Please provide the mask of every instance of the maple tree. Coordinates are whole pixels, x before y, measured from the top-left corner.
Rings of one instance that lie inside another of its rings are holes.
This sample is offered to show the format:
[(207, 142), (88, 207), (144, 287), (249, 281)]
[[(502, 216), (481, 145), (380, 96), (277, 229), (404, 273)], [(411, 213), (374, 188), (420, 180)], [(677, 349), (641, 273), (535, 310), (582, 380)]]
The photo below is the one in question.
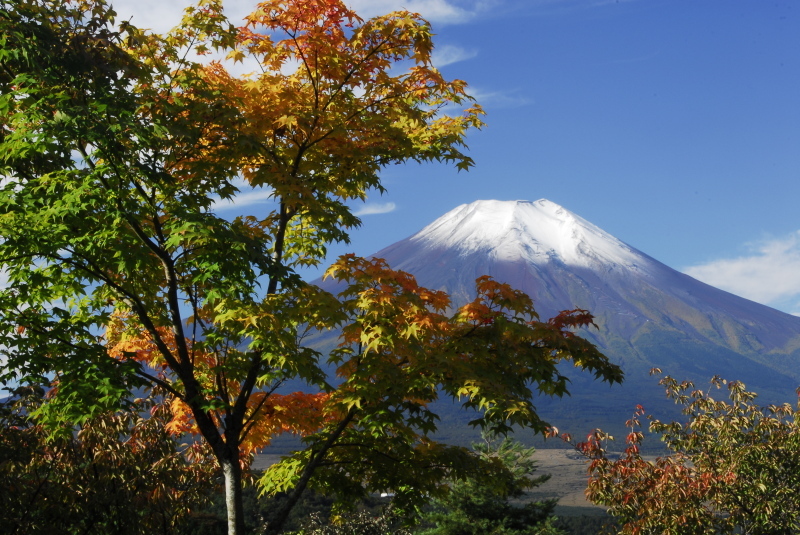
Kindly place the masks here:
[(592, 318), (584, 311), (566, 311), (546, 322), (539, 320), (529, 296), (484, 276), (476, 281), (476, 298), (451, 314), (448, 294), (420, 287), (409, 273), (390, 269), (382, 259), (364, 259), (345, 254), (328, 271), (328, 275), (341, 284), (340, 303), (344, 310), (341, 343), (329, 356), (341, 381), (325, 404), (330, 416), (321, 430), (303, 438), (308, 447), (266, 470), (260, 483), (266, 491), (290, 491), (283, 516), (307, 486), (351, 503), (371, 492), (394, 492), (393, 505), (406, 513), (428, 497), (443, 496), (448, 491), (447, 481), (471, 477), (479, 484), (493, 486), (509, 477), (507, 468), (460, 447), (438, 443), (429, 436), (436, 430), (438, 417), (434, 401), (450, 398), (478, 415), (471, 423), (495, 435), (511, 432), (515, 426), (543, 432), (548, 426), (537, 413), (532, 399), (538, 394), (560, 396), (567, 394), (568, 379), (558, 371), (559, 362), (567, 360), (609, 382), (621, 381), (622, 372), (591, 344), (570, 332), (573, 327), (588, 325)]
[[(747, 391), (743, 383), (714, 377), (708, 390), (698, 390), (691, 381), (679, 382), (668, 376), (660, 380), (670, 398), (683, 407), (682, 411), (689, 419), (685, 422), (663, 422), (650, 416), (649, 432), (659, 435), (669, 453), (653, 458), (644, 457), (641, 450), (644, 439), (640, 419), (646, 412), (639, 406), (632, 419), (627, 422), (630, 432), (626, 438), (626, 448), (621, 457), (607, 453), (608, 435), (599, 430), (590, 434), (587, 441), (576, 445), (591, 461), (589, 467), (590, 478), (586, 493), (591, 502), (609, 507), (608, 511), (617, 518), (624, 534), (667, 533), (671, 534), (720, 533), (724, 534), (743, 533), (754, 534), (795, 533), (800, 527), (800, 429), (797, 418), (800, 407), (789, 404), (761, 406), (756, 403), (757, 394)], [(728, 401), (715, 399), (713, 391), (727, 387)]]
[[(224, 474), (229, 534), (242, 533), (242, 475), (252, 453), (284, 431), (306, 435), (307, 448), (268, 471), (261, 483), (266, 492), (293, 489), (288, 508), (308, 485), (351, 499), (373, 489), (394, 489), (401, 504), (413, 504), (417, 489), (436, 491), (444, 478), (482, 465), (467, 452), (431, 441), (437, 417), (429, 403), (441, 396), (453, 397), (479, 414), (475, 424), (502, 433), (517, 425), (543, 429), (531, 400), (532, 394), (565, 395), (567, 382), (555, 365), (564, 358), (608, 381), (621, 381), (621, 371), (569, 328), (592, 323), (583, 310), (563, 314), (550, 322), (539, 322), (529, 297), (485, 278), (478, 281), (478, 298), (449, 317), (447, 296), (418, 287), (412, 278), (379, 262), (343, 257), (328, 274), (345, 285), (339, 297), (303, 282), (296, 268), (321, 263), (328, 243), (348, 240), (348, 232), (361, 223), (346, 204), (382, 188), (379, 173), (387, 165), (411, 161), (446, 161), (463, 170), (473, 165), (463, 148), (467, 130), (481, 126), (481, 110), (466, 93), (464, 81), (446, 81), (431, 64), (432, 33), (420, 15), (402, 11), (364, 21), (338, 0), (272, 0), (259, 3), (240, 29), (226, 20), (219, 0), (205, 0), (188, 9), (181, 24), (163, 37), (115, 20), (115, 12), (101, 0), (0, 0), (0, 143), (2, 147), (0, 198), (0, 268), (9, 282), (0, 293), (1, 380), (53, 386), (53, 395), (39, 410), (40, 421), (65, 433), (129, 402), (132, 388), (158, 388), (171, 399), (169, 432), (201, 434)], [(230, 222), (215, 213), (215, 202), (266, 190), (273, 201)], [(333, 328), (342, 328), (342, 345), (326, 358), (306, 342), (310, 333)], [(253, 66), (254, 73), (234, 77), (221, 61), (203, 60), (210, 53)], [(285, 393), (279, 389), (290, 379), (307, 382), (309, 392)], [(328, 378), (328, 363), (337, 366), (338, 380)], [(284, 511), (269, 526), (279, 530)]]

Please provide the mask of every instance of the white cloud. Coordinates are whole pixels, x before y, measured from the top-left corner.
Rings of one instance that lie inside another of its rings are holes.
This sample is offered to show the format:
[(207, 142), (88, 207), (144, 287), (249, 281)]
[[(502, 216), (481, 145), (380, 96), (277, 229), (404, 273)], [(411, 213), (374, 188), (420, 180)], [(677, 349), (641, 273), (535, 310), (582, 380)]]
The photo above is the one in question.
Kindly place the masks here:
[(211, 208), (214, 211), (223, 211), (258, 204), (269, 202), (272, 200), (273, 190), (270, 188), (261, 188), (253, 189), (244, 179), (240, 178), (231, 182), (240, 192), (235, 194), (231, 200), (216, 199)]
[(374, 203), (366, 204), (362, 207), (354, 212), (354, 215), (359, 216), (371, 215), (388, 213), (394, 211), (396, 207), (395, 203), (391, 202), (386, 203)]
[(438, 68), (455, 63), (476, 57), (478, 54), (477, 50), (470, 50), (452, 45), (445, 45), (441, 46), (435, 46), (432, 57), (432, 63)]
[[(471, 0), (468, 8), (456, 6), (452, 0), (352, 0), (347, 3), (361, 16), (365, 18), (405, 9), (419, 13), (429, 21), (443, 23), (461, 23), (472, 19), (480, 13), (486, 11), (488, 5), (486, 0)], [(165, 0), (116, 0), (113, 4), (118, 14), (117, 21), (129, 21), (137, 27), (149, 29), (157, 33), (166, 33), (179, 24), (183, 16), (185, 8), (196, 3), (190, 0), (185, 1)], [(446, 45), (434, 48), (434, 65), (441, 67), (477, 56), (477, 51), (463, 49), (459, 47)], [(259, 64), (248, 57), (243, 64), (236, 64), (213, 52), (200, 59), (192, 53), (191, 58), (205, 63), (211, 60), (221, 60), (234, 76), (259, 72)], [(226, 0), (224, 4), (225, 14), (234, 25), (241, 25), (245, 16), (256, 6), (256, 0)], [(294, 72), (298, 64), (289, 62), (282, 71)]]
[[(489, 10), (496, 1), (487, 0), (350, 0), (345, 2), (362, 17), (367, 18), (399, 10), (406, 10), (419, 13), (431, 22), (455, 24), (470, 21), (480, 14)], [(198, 2), (189, 0), (115, 0), (113, 5), (118, 14), (117, 21), (128, 20), (137, 27), (148, 28), (159, 33), (168, 31), (180, 22), (185, 8)], [(224, 5), (225, 13), (236, 26), (242, 24), (244, 16), (254, 9), (257, 4), (257, 0), (225, 0)]]
[(721, 259), (684, 269), (685, 273), (711, 285), (760, 303), (795, 310), (800, 304), (800, 230), (786, 237), (766, 240), (755, 244), (749, 244), (750, 251), (747, 255), (729, 259)]
[(182, 2), (151, 0), (117, 0), (111, 3), (117, 13), (117, 22), (128, 21), (136, 27), (149, 29), (155, 32), (164, 33), (177, 25), (181, 20), (184, 8), (190, 5)]
[[(146, 28), (158, 33), (165, 33), (179, 24), (183, 16), (185, 8), (198, 4), (196, 0), (115, 0), (111, 3), (118, 15), (117, 21), (130, 21), (135, 27)], [(224, 11), (229, 20), (235, 25), (242, 25), (244, 16), (254, 9), (257, 2), (253, 0), (225, 0), (224, 5)]]
[[(393, 11), (406, 10), (419, 13), (431, 23), (446, 23), (455, 24), (467, 22), (473, 19), (481, 13), (487, 11), (492, 3), (484, 0), (474, 0), (470, 2), (447, 0), (350, 0), (345, 2), (362, 17), (367, 18), (388, 13)], [(469, 7), (460, 7), (465, 3)]]
[[(182, 18), (186, 7), (198, 4), (195, 0), (117, 0), (112, 3), (117, 14), (117, 22), (128, 21), (139, 28), (148, 29), (156, 33), (165, 34), (178, 25)], [(259, 63), (251, 58), (247, 58), (239, 64), (226, 59), (224, 54), (212, 51), (208, 54), (200, 57), (193, 53), (189, 54), (189, 59), (203, 63), (207, 63), (213, 60), (221, 61), (232, 75), (237, 76), (259, 72)], [(256, 6), (256, 1), (234, 0), (224, 1), (224, 12), (232, 23), (237, 26), (244, 24), (244, 17)]]
[(486, 91), (470, 86), (467, 91), (478, 103), (485, 107), (490, 105), (496, 108), (513, 108), (527, 105), (534, 101), (533, 99), (520, 94), (520, 90), (494, 91)]
[(230, 200), (222, 200), (222, 199), (215, 201), (212, 207), (212, 211), (222, 211), (266, 202), (270, 200), (272, 196), (272, 190), (262, 190), (236, 194), (234, 198)]

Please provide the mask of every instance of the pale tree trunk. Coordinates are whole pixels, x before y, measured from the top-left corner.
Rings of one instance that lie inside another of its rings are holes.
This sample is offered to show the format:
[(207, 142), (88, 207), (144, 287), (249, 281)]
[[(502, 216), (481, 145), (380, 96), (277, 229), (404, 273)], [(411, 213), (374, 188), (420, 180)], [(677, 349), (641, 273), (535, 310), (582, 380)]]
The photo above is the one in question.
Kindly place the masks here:
[(228, 535), (244, 535), (245, 531), (244, 526), (244, 518), (242, 494), (242, 472), (237, 455), (232, 458), (218, 460), (222, 468), (224, 479), (225, 498), (228, 524)]
[(210, 446), (223, 474), (228, 530), (228, 535), (245, 535), (245, 529), (242, 490), (242, 471), (239, 455), (240, 451), (239, 432), (240, 426), (236, 426), (229, 419), (223, 435), (220, 433), (216, 423), (209, 413), (195, 401), (202, 398), (199, 393), (201, 389), (197, 380), (191, 375), (183, 380), (186, 387), (186, 394), (196, 422), (201, 433)]

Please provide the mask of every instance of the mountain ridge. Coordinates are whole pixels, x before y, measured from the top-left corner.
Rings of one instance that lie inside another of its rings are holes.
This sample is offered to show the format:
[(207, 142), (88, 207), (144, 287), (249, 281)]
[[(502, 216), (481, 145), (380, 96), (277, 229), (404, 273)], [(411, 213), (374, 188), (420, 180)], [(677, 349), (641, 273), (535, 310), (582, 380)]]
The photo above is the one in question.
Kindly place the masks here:
[[(705, 332), (711, 341), (729, 337), (729, 343), (759, 351), (784, 348), (796, 338), (794, 345), (800, 346), (800, 319), (700, 282), (665, 265), (560, 206), (544, 199), (536, 201), (479, 201), (457, 207), (413, 235), (377, 252), (373, 256), (385, 258), (391, 266), (414, 274), (421, 284), (454, 292), (455, 305), (466, 301), (474, 278), (485, 273), (528, 292), (543, 311), (550, 314), (566, 308), (587, 308), (598, 316), (607, 311), (639, 319), (639, 325), (658, 319), (679, 327), (689, 326), (702, 336)], [(731, 336), (736, 330), (718, 320), (720, 310), (734, 317), (739, 325), (757, 330), (759, 322), (767, 326), (757, 335), (735, 341)], [(632, 290), (650, 294), (645, 303), (631, 297)], [(459, 273), (457, 286), (453, 289), (454, 278), (442, 274), (456, 271), (456, 265)], [(506, 227), (513, 227), (513, 232), (497, 233), (499, 220)], [(583, 295), (568, 287), (571, 280), (583, 287)], [(529, 212), (521, 218), (514, 219), (521, 205)], [(706, 317), (689, 319), (698, 310), (706, 311)], [(662, 310), (664, 303), (676, 311), (668, 315)], [(535, 228), (531, 222), (550, 226)]]

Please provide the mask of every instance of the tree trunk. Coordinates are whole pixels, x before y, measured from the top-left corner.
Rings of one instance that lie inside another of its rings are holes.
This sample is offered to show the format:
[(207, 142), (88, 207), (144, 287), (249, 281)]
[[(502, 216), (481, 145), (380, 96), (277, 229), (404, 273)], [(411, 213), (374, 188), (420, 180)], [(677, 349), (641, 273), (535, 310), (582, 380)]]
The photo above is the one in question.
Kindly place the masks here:
[(228, 526), (228, 535), (244, 535), (245, 531), (244, 526), (244, 518), (242, 494), (242, 473), (237, 454), (233, 458), (219, 459), (220, 464), (222, 468), (224, 478), (225, 496)]

